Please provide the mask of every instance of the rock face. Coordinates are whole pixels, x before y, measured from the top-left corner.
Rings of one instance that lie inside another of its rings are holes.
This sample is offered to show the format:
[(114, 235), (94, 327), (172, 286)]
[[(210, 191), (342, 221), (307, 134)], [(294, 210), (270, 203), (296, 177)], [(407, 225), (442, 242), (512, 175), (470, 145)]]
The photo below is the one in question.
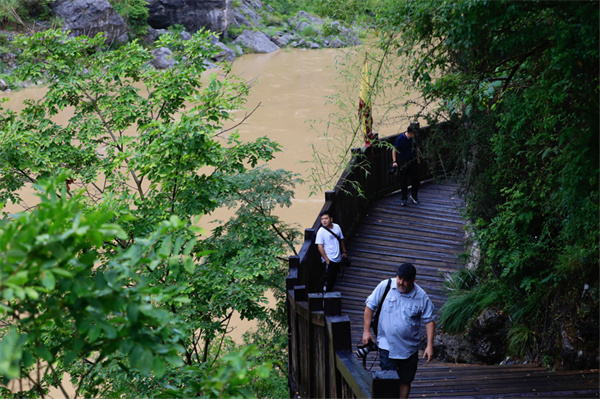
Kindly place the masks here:
[(474, 363), (495, 364), (502, 361), (506, 352), (505, 332), (506, 317), (491, 309), (485, 309), (478, 318), (474, 321), (469, 330), (469, 334), (466, 336), (461, 335), (437, 334), (434, 341), (434, 351), (437, 360), (449, 362), (466, 363)]
[(175, 65), (176, 61), (172, 58), (172, 54), (171, 50), (165, 47), (160, 48), (156, 49), (152, 52), (154, 59), (150, 61), (150, 64), (154, 66), (157, 69), (166, 69), (171, 67)]
[(176, 24), (183, 25), (188, 32), (195, 32), (203, 28), (223, 34), (235, 18), (230, 6), (230, 0), (149, 0), (149, 15), (148, 22), (151, 27), (155, 29), (165, 29)]
[(63, 31), (70, 31), (70, 36), (75, 36), (86, 35), (92, 37), (101, 32), (105, 34), (107, 44), (114, 42), (124, 42), (128, 40), (126, 23), (107, 0), (60, 0), (52, 3), (53, 12), (63, 20)]
[(269, 53), (277, 50), (280, 48), (272, 42), (268, 36), (261, 32), (255, 31), (244, 30), (242, 34), (234, 41), (235, 44), (239, 44), (257, 53)]
[(492, 309), (485, 309), (472, 325), (469, 331), (469, 335), (472, 346), (471, 346), (474, 359), (479, 362), (487, 364), (494, 364), (500, 362), (504, 357), (506, 350), (505, 333), (504, 329), (507, 318)]

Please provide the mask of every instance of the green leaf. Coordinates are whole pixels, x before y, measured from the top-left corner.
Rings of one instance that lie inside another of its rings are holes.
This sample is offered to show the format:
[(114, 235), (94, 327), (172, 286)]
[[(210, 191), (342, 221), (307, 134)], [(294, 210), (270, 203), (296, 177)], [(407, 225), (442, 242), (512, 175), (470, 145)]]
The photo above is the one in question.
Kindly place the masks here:
[(99, 337), (102, 330), (98, 325), (92, 325), (89, 330), (88, 335), (89, 338), (92, 343), (97, 341), (98, 337)]
[(51, 290), (49, 291), (54, 290), (56, 283), (55, 277), (54, 276), (52, 272), (48, 270), (44, 270), (46, 271), (43, 271), (41, 276), (42, 278), (42, 284), (46, 289)]
[(151, 351), (147, 349), (144, 349), (139, 359), (138, 364), (139, 369), (143, 376), (144, 375), (149, 375), (152, 370), (154, 363), (154, 357)]
[(166, 369), (166, 365), (164, 361), (161, 357), (157, 356), (153, 358), (152, 369), (156, 378), (162, 378), (162, 377), (165, 373)]
[(138, 321), (139, 309), (138, 305), (135, 303), (128, 303), (127, 308), (127, 313), (129, 321), (133, 324), (137, 322)]
[(191, 256), (185, 256), (183, 260), (183, 264), (185, 269), (187, 273), (192, 274), (194, 273), (195, 269), (195, 264)]

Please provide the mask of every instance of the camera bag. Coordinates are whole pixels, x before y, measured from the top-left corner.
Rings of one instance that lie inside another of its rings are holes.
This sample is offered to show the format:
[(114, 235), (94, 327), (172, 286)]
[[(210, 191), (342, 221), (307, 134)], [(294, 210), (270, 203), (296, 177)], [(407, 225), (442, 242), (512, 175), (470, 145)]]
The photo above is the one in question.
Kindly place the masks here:
[(390, 289), (392, 279), (388, 279), (388, 283), (387, 284), (384, 292), (380, 301), (375, 315), (372, 320), (371, 325), (372, 328), (375, 336), (377, 335), (377, 331), (379, 318), (381, 311), (383, 303)]

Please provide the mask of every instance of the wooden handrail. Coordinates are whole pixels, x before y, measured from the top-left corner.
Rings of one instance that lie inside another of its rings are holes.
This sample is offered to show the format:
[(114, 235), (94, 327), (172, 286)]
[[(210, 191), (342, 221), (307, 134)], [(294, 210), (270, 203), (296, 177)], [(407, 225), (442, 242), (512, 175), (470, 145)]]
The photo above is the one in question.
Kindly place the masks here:
[[(304, 242), (298, 254), (289, 258), (289, 273), (286, 280), (289, 339), (288, 343), (290, 392), (291, 398), (297, 390), (302, 397), (337, 397), (362, 398), (372, 397), (378, 390), (370, 373), (365, 370), (352, 352), (350, 323), (346, 316), (341, 318), (341, 293), (322, 293), (318, 284), (322, 275), (322, 266), (319, 253), (314, 242), (316, 232), (321, 225), (318, 215), (313, 226), (305, 230)], [(328, 210), (332, 212), (334, 221), (342, 227), (345, 237), (353, 237), (361, 218), (371, 202), (399, 189), (398, 179), (388, 174), (392, 159), (390, 148), (398, 135), (385, 138), (368, 148), (353, 149), (350, 162), (334, 189), (325, 193), (325, 202), (321, 211)], [(423, 180), (428, 179), (427, 166), (422, 162), (421, 167)], [(428, 126), (417, 133), (422, 141), (429, 132)]]

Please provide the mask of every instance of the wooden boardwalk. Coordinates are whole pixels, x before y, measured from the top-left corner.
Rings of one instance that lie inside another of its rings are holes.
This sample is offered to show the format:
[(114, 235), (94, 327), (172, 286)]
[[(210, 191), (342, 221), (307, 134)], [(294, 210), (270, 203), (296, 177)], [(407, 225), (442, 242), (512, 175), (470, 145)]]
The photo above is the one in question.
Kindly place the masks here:
[[(334, 289), (342, 293), (342, 313), (351, 319), (352, 341), (354, 345), (362, 338), (364, 301), (380, 280), (394, 276), (398, 265), (405, 262), (412, 262), (417, 268), (417, 283), (428, 293), (437, 311), (445, 301), (443, 286), (444, 274), (457, 270), (459, 264), (457, 256), (464, 251), (464, 222), (459, 213), (462, 203), (456, 192), (457, 186), (450, 184), (427, 183), (422, 185), (419, 195), (421, 203), (401, 207), (399, 194), (392, 194), (372, 204), (367, 215), (363, 218), (355, 236), (348, 240), (347, 247), (353, 263)], [(419, 369), (411, 390), (411, 397), (495, 398), (518, 397), (598, 397), (598, 370), (587, 371), (551, 372), (533, 365), (489, 366), (420, 361)], [(374, 371), (379, 369), (374, 353), (369, 353), (367, 367)]]

